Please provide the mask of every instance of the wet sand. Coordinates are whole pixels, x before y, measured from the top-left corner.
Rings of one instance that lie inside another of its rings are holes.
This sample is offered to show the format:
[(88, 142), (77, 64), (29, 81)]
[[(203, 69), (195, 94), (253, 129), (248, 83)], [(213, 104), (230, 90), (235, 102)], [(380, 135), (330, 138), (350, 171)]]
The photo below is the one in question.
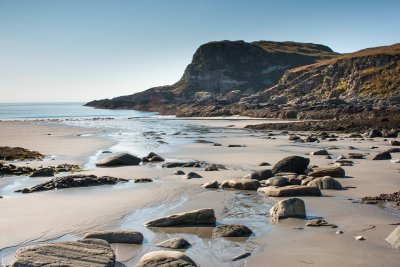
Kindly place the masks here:
[[(28, 194), (15, 194), (3, 187), (14, 188), (34, 179), (45, 180), (50, 178), (39, 178), (13, 177), (0, 179), (0, 187), (5, 193), (0, 201), (0, 230), (3, 234), (0, 240), (1, 255), (6, 263), (12, 262), (13, 254), (18, 247), (48, 240), (73, 240), (81, 237), (88, 231), (94, 229), (128, 229), (141, 231), (146, 239), (143, 245), (113, 245), (120, 266), (134, 266), (142, 255), (148, 251), (159, 250), (154, 244), (170, 237), (182, 236), (193, 245), (185, 253), (201, 266), (396, 266), (400, 259), (399, 251), (391, 247), (384, 239), (396, 226), (389, 224), (400, 223), (400, 214), (374, 206), (352, 202), (365, 196), (392, 193), (400, 188), (400, 177), (398, 164), (392, 164), (388, 161), (354, 160), (355, 166), (345, 168), (347, 178), (338, 178), (342, 185), (352, 187), (343, 191), (323, 190), (324, 197), (303, 197), (309, 217), (324, 217), (328, 222), (338, 225), (338, 229), (322, 228), (305, 228), (305, 220), (287, 219), (271, 226), (267, 215), (269, 209), (279, 198), (268, 198), (254, 191), (216, 190), (205, 190), (200, 185), (208, 181), (240, 178), (251, 171), (266, 168), (257, 166), (261, 162), (268, 162), (272, 165), (285, 156), (300, 155), (331, 146), (337, 146), (339, 150), (331, 150), (332, 158), (351, 152), (358, 152), (374, 154), (390, 147), (380, 138), (362, 141), (349, 139), (329, 142), (299, 144), (288, 141), (286, 136), (278, 135), (273, 139), (268, 139), (268, 133), (239, 129), (249, 122), (235, 118), (228, 120), (189, 120), (184, 122), (207, 126), (195, 136), (190, 144), (177, 145), (169, 152), (160, 155), (167, 158), (201, 160), (225, 165), (228, 169), (214, 172), (205, 172), (198, 168), (184, 168), (183, 171), (195, 171), (205, 178), (186, 180), (173, 174), (175, 169), (162, 169), (159, 164), (148, 164), (144, 166), (109, 168), (94, 168), (84, 172), (89, 174), (106, 175), (130, 179), (139, 178), (152, 178), (154, 183), (136, 184), (132, 182), (110, 186), (68, 189)], [(56, 155), (56, 159), (33, 164), (51, 165), (56, 162), (86, 164), (89, 157), (115, 144), (114, 140), (90, 134), (99, 134), (99, 129), (85, 129), (54, 124), (23, 122), (0, 122), (0, 145), (19, 146), (39, 151), (47, 155)], [(215, 208), (218, 223), (237, 223), (246, 225), (254, 231), (254, 235), (246, 239), (211, 239), (211, 227), (192, 228), (144, 228), (142, 222), (164, 215), (191, 210), (198, 208)], [(309, 156), (313, 165), (325, 166), (334, 161), (319, 156)], [(251, 257), (232, 263), (231, 258), (244, 252), (252, 252)], [(214, 146), (209, 143), (194, 143), (199, 139), (219, 143), (223, 146)], [(359, 242), (353, 238), (362, 234), (367, 240)], [(228, 148), (227, 144), (238, 144), (246, 147)], [(347, 150), (349, 145), (354, 146), (357, 150)], [(334, 234), (339, 228), (344, 234)], [(304, 226), (303, 230), (293, 229)], [(369, 149), (375, 145), (379, 149)]]

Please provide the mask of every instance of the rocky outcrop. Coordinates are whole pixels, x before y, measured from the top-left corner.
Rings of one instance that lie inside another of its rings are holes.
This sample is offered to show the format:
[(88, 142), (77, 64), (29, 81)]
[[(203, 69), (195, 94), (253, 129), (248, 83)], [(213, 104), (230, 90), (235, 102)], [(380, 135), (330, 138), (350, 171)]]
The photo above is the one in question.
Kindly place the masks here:
[(87, 239), (101, 239), (106, 241), (110, 243), (116, 243), (137, 244), (141, 244), (143, 241), (143, 234), (139, 232), (134, 231), (122, 230), (116, 231), (118, 230), (110, 230), (108, 231), (105, 230), (101, 231), (93, 231), (86, 234), (84, 238)]
[(216, 220), (215, 214), (213, 209), (200, 209), (197, 210), (181, 213), (176, 214), (155, 219), (145, 222), (144, 225), (148, 227), (165, 227), (169, 226), (190, 225), (204, 225), (215, 224)]
[(50, 243), (36, 245), (22, 248), (18, 250), (15, 256), (15, 260), (11, 267), (34, 267), (57, 266), (82, 266), (105, 267), (113, 267), (115, 263), (115, 255), (109, 243), (103, 240), (95, 239), (85, 239), (81, 240), (68, 242)]
[(177, 251), (152, 251), (154, 252), (149, 252), (144, 255), (140, 260), (136, 267), (158, 267), (163, 266), (190, 267), (197, 267), (194, 261), (185, 255), (181, 252)]
[(118, 183), (119, 182), (125, 182), (129, 181), (125, 179), (112, 177), (108, 176), (104, 176), (98, 177), (94, 175), (71, 175), (69, 176), (57, 177), (47, 182), (42, 183), (33, 187), (15, 191), (15, 192), (30, 193), (44, 191), (59, 189), (71, 188), (76, 187), (83, 187), (104, 185), (109, 184), (109, 185)]

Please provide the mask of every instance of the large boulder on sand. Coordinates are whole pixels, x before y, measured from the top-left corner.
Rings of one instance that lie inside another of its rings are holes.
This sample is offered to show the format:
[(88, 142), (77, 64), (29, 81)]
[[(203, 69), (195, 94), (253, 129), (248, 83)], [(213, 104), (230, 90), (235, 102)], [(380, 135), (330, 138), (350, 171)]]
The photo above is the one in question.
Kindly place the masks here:
[(273, 176), (272, 171), (269, 169), (264, 170), (256, 171), (250, 174), (245, 175), (243, 178), (244, 179), (252, 179), (262, 181), (260, 180), (265, 180)]
[(154, 251), (145, 254), (140, 260), (136, 267), (158, 267), (162, 266), (169, 267), (195, 267), (197, 266), (192, 259), (185, 255), (181, 252), (177, 251)]
[(101, 159), (96, 162), (96, 166), (102, 167), (121, 166), (139, 165), (142, 160), (139, 158), (130, 154), (126, 153), (122, 153), (115, 155), (111, 156)]
[(257, 190), (261, 185), (259, 181), (257, 180), (237, 179), (235, 180), (227, 180), (222, 182), (221, 187), (222, 188), (228, 188), (242, 190)]
[(320, 177), (313, 179), (309, 182), (308, 181), (307, 186), (317, 187), (322, 190), (323, 189), (328, 189), (339, 190), (343, 189), (342, 185), (338, 181), (333, 178), (329, 176), (324, 176), (326, 177)]
[(115, 255), (109, 243), (106, 241), (98, 239), (85, 239), (83, 240), (54, 243), (48, 243), (25, 247), (18, 250), (15, 256), (15, 260), (12, 266), (15, 267), (25, 267), (70, 266), (82, 266), (105, 267), (111, 267), (115, 265)]
[(280, 201), (273, 206), (269, 211), (270, 217), (272, 221), (277, 221), (280, 219), (291, 217), (301, 218), (305, 218), (306, 216), (305, 204), (304, 201), (298, 198), (291, 198), (284, 200)]
[(222, 225), (214, 228), (212, 233), (213, 237), (246, 237), (251, 236), (252, 232), (247, 226), (243, 225)]
[(395, 248), (400, 249), (400, 226), (398, 226), (386, 239), (386, 241), (390, 244)]
[(332, 166), (334, 167), (317, 167), (310, 170), (312, 171), (308, 173), (308, 176), (317, 177), (322, 177), (326, 176), (335, 177), (344, 177), (345, 175), (345, 171), (343, 168), (336, 166)]
[(87, 239), (89, 238), (94, 239), (101, 239), (106, 241), (110, 243), (116, 243), (137, 244), (141, 244), (143, 241), (143, 234), (139, 232), (135, 231), (121, 230), (117, 231), (113, 230), (111, 231), (93, 231), (86, 234), (84, 238)]
[(291, 186), (277, 187), (271, 187), (273, 186), (259, 188), (258, 191), (259, 192), (263, 193), (268, 196), (273, 197), (279, 197), (300, 196), (320, 196), (322, 195), (320, 189), (316, 187), (311, 187), (299, 185), (289, 185)]
[(144, 223), (145, 226), (150, 227), (164, 227), (182, 225), (200, 225), (215, 224), (216, 220), (215, 214), (213, 209), (202, 209), (181, 213), (171, 215), (151, 220)]
[(311, 161), (307, 158), (302, 157), (298, 156), (290, 156), (281, 160), (277, 163), (276, 163), (272, 169), (272, 172), (275, 174), (281, 172), (293, 172), (299, 174), (300, 174), (304, 173), (310, 162)]
[(392, 159), (391, 154), (389, 152), (385, 151), (386, 152), (379, 153), (375, 155), (372, 159), (373, 160), (388, 160)]

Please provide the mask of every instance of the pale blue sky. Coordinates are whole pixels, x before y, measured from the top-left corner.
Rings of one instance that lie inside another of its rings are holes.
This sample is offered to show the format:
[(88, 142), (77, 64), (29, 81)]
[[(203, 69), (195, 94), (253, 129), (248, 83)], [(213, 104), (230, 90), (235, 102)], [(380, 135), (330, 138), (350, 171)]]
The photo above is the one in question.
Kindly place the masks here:
[(307, 1), (293, 0), (267, 1), (232, 0), (95, 0), (0, 0), (0, 102), (57, 101), (85, 101), (129, 94), (155, 86), (170, 84), (178, 80), (198, 46), (209, 41), (226, 39), (252, 41), (261, 40), (313, 42), (327, 45), (337, 52), (349, 52), (368, 47), (385, 45), (400, 42), (400, 0), (375, 1), (359, 0), (335, 1), (311, 0)]

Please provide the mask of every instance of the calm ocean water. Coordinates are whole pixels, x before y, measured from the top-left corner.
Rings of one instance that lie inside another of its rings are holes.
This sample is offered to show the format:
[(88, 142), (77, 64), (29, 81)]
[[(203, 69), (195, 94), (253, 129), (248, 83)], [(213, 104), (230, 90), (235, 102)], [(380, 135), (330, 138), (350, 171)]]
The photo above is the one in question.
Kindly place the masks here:
[(131, 110), (114, 110), (96, 109), (83, 106), (84, 103), (69, 102), (65, 103), (0, 103), (0, 120), (10, 120), (33, 119), (77, 118), (112, 117), (147, 117), (155, 115), (155, 113), (135, 111)]

